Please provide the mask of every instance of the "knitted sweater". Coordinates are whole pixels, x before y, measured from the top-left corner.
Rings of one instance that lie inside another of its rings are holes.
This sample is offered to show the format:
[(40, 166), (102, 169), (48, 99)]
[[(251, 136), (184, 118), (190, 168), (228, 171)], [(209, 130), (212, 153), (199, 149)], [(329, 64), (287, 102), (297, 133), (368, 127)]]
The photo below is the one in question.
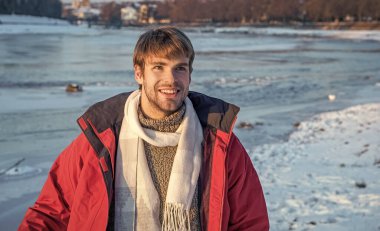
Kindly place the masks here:
[[(159, 218), (162, 225), (164, 208), (166, 198), (167, 190), (173, 162), (176, 152), (177, 146), (158, 147), (150, 144), (144, 141), (145, 152), (150, 172), (151, 172), (152, 179), (159, 196), (160, 202), (160, 211)], [(158, 131), (165, 132), (175, 132), (182, 122), (186, 107), (183, 105), (178, 111), (160, 120), (156, 120), (145, 117), (140, 108), (138, 111), (138, 115), (141, 126), (147, 128)], [(200, 218), (199, 209), (200, 205), (198, 195), (198, 187), (196, 187), (190, 210), (190, 220), (191, 230), (200, 230)]]

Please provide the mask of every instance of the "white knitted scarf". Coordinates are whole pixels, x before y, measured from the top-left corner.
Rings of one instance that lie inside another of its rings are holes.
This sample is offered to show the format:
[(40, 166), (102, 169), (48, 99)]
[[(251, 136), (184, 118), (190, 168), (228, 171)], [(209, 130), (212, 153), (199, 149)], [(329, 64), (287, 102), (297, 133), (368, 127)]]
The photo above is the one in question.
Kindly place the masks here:
[[(192, 104), (188, 98), (185, 99), (186, 109), (183, 120), (176, 132), (172, 133), (161, 132), (148, 129), (141, 127), (137, 113), (140, 100), (140, 91), (135, 91), (129, 96), (125, 105), (124, 113), (124, 117), (121, 128), (117, 153), (115, 181), (115, 230), (159, 231), (160, 230), (190, 230), (190, 224), (189, 213), (199, 175), (201, 164), (201, 143), (203, 139), (203, 134), (201, 126)], [(167, 191), (166, 200), (162, 226), (159, 220), (160, 204), (159, 197), (153, 182), (145, 154), (144, 149), (143, 140), (154, 146), (162, 147), (178, 145), (173, 163)]]

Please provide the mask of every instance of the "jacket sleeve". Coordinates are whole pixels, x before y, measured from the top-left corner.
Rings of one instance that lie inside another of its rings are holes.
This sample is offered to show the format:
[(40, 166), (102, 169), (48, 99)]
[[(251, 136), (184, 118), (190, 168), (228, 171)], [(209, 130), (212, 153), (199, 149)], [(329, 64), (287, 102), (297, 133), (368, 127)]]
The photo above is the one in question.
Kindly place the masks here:
[(89, 145), (83, 133), (80, 134), (58, 157), (51, 167), (46, 181), (35, 204), (27, 210), (25, 215), (18, 229), (19, 230), (66, 230), (70, 216), (70, 209), (73, 199), (73, 197), (82, 166), (81, 153), (85, 152), (89, 149)]
[(269, 230), (269, 222), (265, 200), (259, 178), (253, 166), (252, 162), (243, 146), (234, 134), (232, 135), (228, 149), (228, 167), (227, 165), (228, 173), (228, 190), (227, 194), (228, 198), (228, 202), (230, 209), (230, 214), (228, 226), (228, 230), (236, 230), (265, 231)]

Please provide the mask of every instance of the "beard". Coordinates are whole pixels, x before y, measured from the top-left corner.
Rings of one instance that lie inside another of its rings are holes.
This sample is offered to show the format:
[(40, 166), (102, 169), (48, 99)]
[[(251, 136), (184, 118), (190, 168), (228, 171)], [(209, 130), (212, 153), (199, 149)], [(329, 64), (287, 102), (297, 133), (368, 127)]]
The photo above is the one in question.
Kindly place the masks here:
[[(143, 85), (144, 91), (151, 110), (159, 113), (163, 113), (167, 116), (177, 111), (182, 105), (184, 101), (188, 94), (189, 89), (185, 87), (179, 82), (175, 82), (172, 84), (162, 83), (158, 82), (152, 87), (150, 87), (146, 84)], [(172, 88), (177, 89), (176, 97), (172, 98), (170, 97), (166, 98), (164, 94), (159, 91), (160, 88)]]

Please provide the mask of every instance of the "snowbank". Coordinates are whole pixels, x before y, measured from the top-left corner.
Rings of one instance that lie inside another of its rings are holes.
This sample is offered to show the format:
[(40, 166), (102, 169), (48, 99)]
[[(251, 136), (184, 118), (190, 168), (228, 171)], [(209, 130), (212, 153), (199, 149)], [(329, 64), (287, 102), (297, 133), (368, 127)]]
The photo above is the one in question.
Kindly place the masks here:
[(266, 196), (272, 230), (379, 230), (378, 220), (380, 213), (380, 127), (380, 104), (367, 104), (352, 107), (341, 111), (324, 113), (313, 117), (309, 120), (300, 123), (296, 131), (292, 134), (287, 142), (260, 146), (251, 152), (252, 159), (259, 172)]
[(335, 31), (335, 33), (333, 33), (332, 37), (344, 39), (361, 40), (367, 40), (380, 41), (380, 32), (378, 31), (361, 31), (354, 30), (350, 31)]
[(3, 24), (14, 24), (33, 25), (69, 25), (68, 21), (63, 20), (50, 18), (45, 17), (41, 17), (22, 15), (0, 15), (0, 22)]
[(295, 37), (299, 36), (321, 38), (325, 37), (342, 39), (363, 40), (369, 40), (380, 41), (380, 31), (366, 30), (330, 30), (308, 29), (303, 29), (281, 28), (264, 28), (244, 27), (240, 27), (236, 28), (232, 27), (227, 27), (223, 28), (214, 28), (215, 33), (240, 33), (261, 35), (276, 36), (284, 36)]
[(81, 26), (74, 26), (70, 24), (65, 20), (55, 19), (43, 17), (30, 16), (16, 15), (0, 15), (0, 35), (7, 34), (72, 34), (76, 35), (89, 34), (98, 34), (99, 31), (92, 29), (87, 28), (85, 25)]
[[(300, 36), (304, 37), (321, 38), (325, 37), (341, 39), (362, 40), (367, 40), (380, 41), (380, 31), (366, 30), (329, 30), (307, 29), (277, 28), (264, 28), (246, 27), (223, 27), (222, 28), (204, 27), (198, 28), (199, 31), (221, 33), (239, 33), (259, 35), (278, 36), (285, 36), (296, 37)], [(38, 33), (74, 33), (74, 34), (86, 31), (92, 31), (84, 26), (72, 26), (67, 21), (63, 20), (42, 17), (18, 15), (0, 15), (0, 34)], [(69, 31), (67, 27), (71, 27)]]

